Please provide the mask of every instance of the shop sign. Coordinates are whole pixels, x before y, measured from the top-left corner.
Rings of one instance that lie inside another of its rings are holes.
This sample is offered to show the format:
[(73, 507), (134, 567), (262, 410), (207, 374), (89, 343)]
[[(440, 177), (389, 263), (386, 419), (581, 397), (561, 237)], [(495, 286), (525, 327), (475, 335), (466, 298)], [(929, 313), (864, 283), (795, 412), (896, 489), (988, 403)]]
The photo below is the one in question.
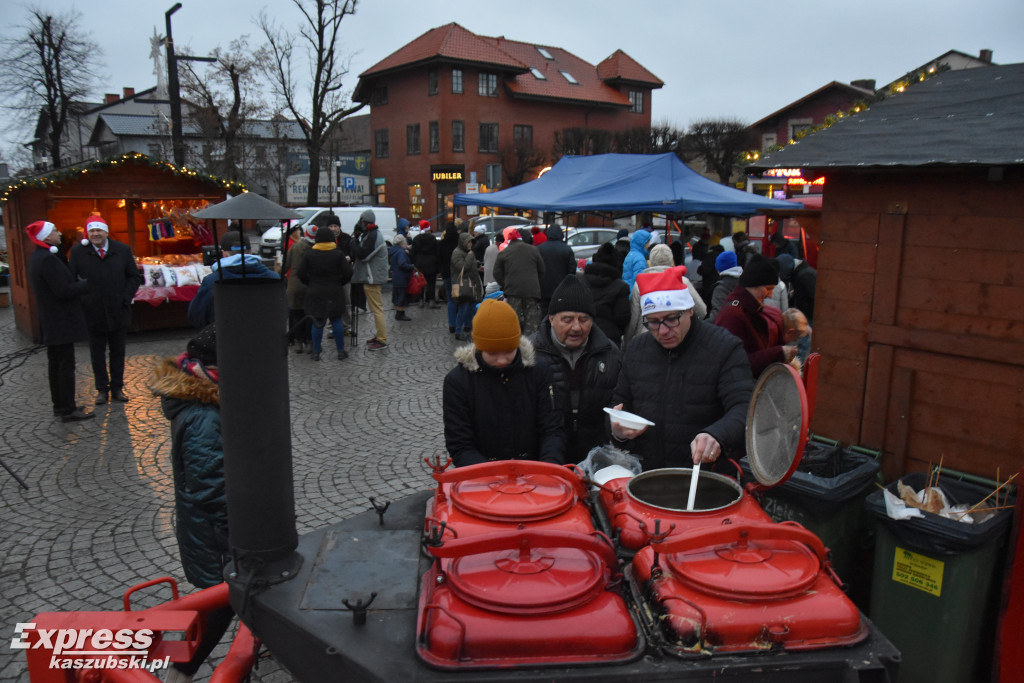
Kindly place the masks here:
[(458, 184), (464, 182), (465, 169), (464, 165), (433, 165), (430, 167), (431, 177), (431, 182), (439, 184)]

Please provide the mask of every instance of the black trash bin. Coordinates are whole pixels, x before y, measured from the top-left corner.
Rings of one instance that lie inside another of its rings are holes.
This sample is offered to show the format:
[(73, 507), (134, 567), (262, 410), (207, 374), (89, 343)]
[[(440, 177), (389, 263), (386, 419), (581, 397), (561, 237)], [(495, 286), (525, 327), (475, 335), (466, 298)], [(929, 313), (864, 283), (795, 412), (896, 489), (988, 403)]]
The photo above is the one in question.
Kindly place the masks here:
[[(877, 520), (873, 584), (869, 612), (873, 621), (903, 653), (900, 682), (961, 683), (986, 679), (984, 670), (990, 663), (995, 631), (998, 593), (1002, 578), (1004, 544), (1013, 512), (1009, 509), (990, 512), (987, 521), (970, 524), (928, 513), (923, 517), (895, 521), (888, 517), (881, 489), (870, 494), (864, 504)], [(976, 505), (992, 492), (996, 485), (984, 486), (955, 479), (947, 473), (940, 476), (938, 484), (951, 504)], [(926, 486), (925, 473), (910, 473), (900, 480), (918, 492)], [(1013, 495), (1003, 502), (1004, 490), (1000, 492), (1000, 505), (1013, 505)], [(898, 496), (895, 481), (886, 488)]]
[[(873, 545), (870, 533), (870, 525), (864, 510), (864, 500), (878, 476), (880, 465), (877, 452), (855, 447), (844, 447), (838, 442), (813, 435), (807, 443), (797, 471), (781, 485), (765, 490), (761, 495), (762, 508), (776, 521), (796, 521), (817, 535), (831, 551), (833, 567), (841, 579), (849, 585), (851, 598), (863, 609), (869, 594), (871, 574), (864, 568)], [(752, 475), (745, 457), (741, 462), (745, 480)]]

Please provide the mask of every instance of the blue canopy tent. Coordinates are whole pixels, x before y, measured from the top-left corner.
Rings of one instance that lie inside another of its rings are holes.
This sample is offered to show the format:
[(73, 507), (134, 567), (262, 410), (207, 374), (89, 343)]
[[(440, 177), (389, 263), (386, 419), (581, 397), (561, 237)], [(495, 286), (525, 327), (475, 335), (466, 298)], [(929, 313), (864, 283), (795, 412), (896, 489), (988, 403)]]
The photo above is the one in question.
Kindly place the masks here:
[(769, 199), (722, 185), (703, 177), (685, 165), (674, 153), (656, 155), (610, 154), (587, 156), (564, 156), (545, 174), (536, 180), (505, 190), (490, 193), (456, 194), (453, 202), (458, 205), (499, 206), (508, 208), (567, 212), (600, 211), (637, 213), (642, 211), (689, 215), (710, 213), (723, 215), (744, 216), (768, 209), (794, 209), (794, 202)]

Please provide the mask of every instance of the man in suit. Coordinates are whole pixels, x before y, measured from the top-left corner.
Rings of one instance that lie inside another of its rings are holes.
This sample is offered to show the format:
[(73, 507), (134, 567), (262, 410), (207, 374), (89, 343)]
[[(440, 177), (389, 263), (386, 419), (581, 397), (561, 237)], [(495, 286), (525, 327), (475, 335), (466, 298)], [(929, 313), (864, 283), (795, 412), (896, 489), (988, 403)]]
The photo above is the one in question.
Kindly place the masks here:
[[(105, 405), (110, 398), (119, 402), (127, 402), (129, 398), (124, 391), (124, 376), (126, 335), (131, 319), (131, 303), (141, 281), (137, 264), (128, 246), (110, 238), (108, 225), (100, 215), (91, 215), (86, 223), (86, 238), (71, 249), (70, 266), (73, 277), (81, 276), (89, 282), (88, 289), (82, 300), (88, 331), (90, 351), (96, 391), (95, 405)], [(109, 348), (109, 374), (107, 358)]]
[(38, 221), (25, 227), (28, 238), (37, 247), (29, 257), (28, 276), (36, 302), (41, 340), (47, 348), (49, 386), (54, 414), (64, 422), (73, 422), (93, 418), (94, 414), (84, 412), (75, 402), (75, 360), (74, 343), (86, 338), (86, 325), (79, 299), (88, 286), (85, 280), (75, 280), (58, 250), (62, 235), (51, 222)]

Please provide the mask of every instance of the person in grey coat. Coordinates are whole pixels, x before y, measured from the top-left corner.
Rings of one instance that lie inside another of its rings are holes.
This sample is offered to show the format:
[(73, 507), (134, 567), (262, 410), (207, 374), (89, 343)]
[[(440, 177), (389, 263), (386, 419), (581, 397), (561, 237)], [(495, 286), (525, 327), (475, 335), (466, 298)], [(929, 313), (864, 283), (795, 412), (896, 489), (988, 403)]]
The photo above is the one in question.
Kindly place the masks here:
[(28, 238), (37, 247), (30, 256), (28, 264), (28, 276), (36, 303), (41, 341), (47, 348), (49, 386), (54, 415), (60, 417), (64, 423), (94, 418), (94, 414), (85, 412), (75, 404), (75, 362), (74, 343), (87, 338), (86, 322), (79, 298), (87, 291), (88, 282), (83, 279), (75, 280), (65, 262), (58, 254), (61, 235), (52, 222), (38, 221), (25, 227)]
[(368, 350), (379, 350), (387, 347), (387, 337), (386, 322), (383, 310), (381, 291), (388, 278), (388, 251), (385, 238), (375, 223), (375, 213), (368, 208), (362, 213), (354, 231), (352, 252), (353, 260), (353, 270), (352, 283), (362, 284), (367, 304), (374, 317), (375, 334), (367, 343)]

